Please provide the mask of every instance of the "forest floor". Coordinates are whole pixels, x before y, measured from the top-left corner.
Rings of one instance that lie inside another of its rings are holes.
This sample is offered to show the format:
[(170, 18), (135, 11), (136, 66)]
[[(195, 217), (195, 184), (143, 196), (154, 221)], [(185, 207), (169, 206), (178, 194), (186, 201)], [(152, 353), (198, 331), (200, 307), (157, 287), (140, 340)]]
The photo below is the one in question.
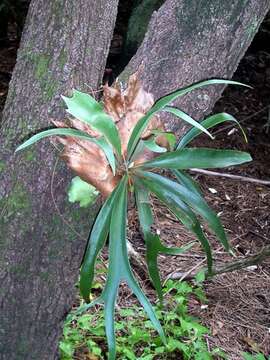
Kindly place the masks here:
[[(270, 258), (261, 264), (241, 270), (219, 275), (204, 283), (204, 288), (209, 302), (206, 308), (195, 302), (190, 304), (190, 311), (198, 317), (211, 331), (208, 342), (210, 348), (219, 347), (224, 350), (230, 360), (237, 360), (242, 359), (240, 351), (259, 351), (270, 356)], [(243, 82), (255, 88), (250, 90), (236, 87), (228, 87), (214, 108), (213, 113), (224, 111), (234, 115), (241, 123), (248, 136), (248, 144), (246, 144), (240, 131), (232, 127), (222, 126), (213, 131), (215, 138), (214, 142), (203, 135), (193, 145), (220, 148), (230, 148), (248, 151), (252, 156), (254, 162), (236, 168), (226, 169), (226, 173), (266, 180), (270, 179), (270, 53), (254, 46), (250, 50), (242, 60), (237, 71), (234, 76), (234, 80)], [(227, 254), (217, 242), (214, 237), (209, 234), (215, 249), (214, 256), (216, 264), (224, 264), (258, 253), (266, 246), (270, 246), (270, 187), (259, 184), (234, 180), (227, 178), (201, 175), (193, 173), (197, 179), (209, 204), (220, 216), (235, 252), (235, 258)], [(163, 279), (176, 276), (184, 279), (190, 277), (190, 273), (205, 267), (205, 257), (198, 244), (189, 255), (167, 258), (160, 256), (160, 267)], [(180, 246), (193, 240), (192, 236), (178, 223), (166, 209), (157, 203), (155, 209), (156, 228), (160, 233), (162, 240), (169, 245)], [(135, 228), (131, 243), (137, 243), (138, 232)]]
[[(230, 360), (241, 360), (240, 351), (260, 351), (266, 355), (270, 355), (270, 259), (258, 265), (241, 270), (216, 276), (203, 284), (208, 300), (208, 306), (203, 308), (199, 302), (190, 302), (190, 312), (198, 316), (203, 323), (212, 331), (207, 337), (207, 342), (210, 349), (217, 346), (224, 350)], [(242, 60), (233, 79), (254, 86), (252, 90), (229, 86), (215, 107), (214, 112), (224, 111), (233, 115), (240, 121), (248, 135), (249, 141), (246, 145), (240, 132), (233, 127), (221, 126), (215, 130), (216, 137), (214, 142), (203, 136), (195, 144), (201, 146), (239, 149), (250, 151), (254, 162), (235, 168), (227, 169), (225, 172), (270, 181), (270, 52), (261, 41), (266, 39), (270, 44), (269, 21), (263, 24), (250, 49)], [(234, 257), (225, 253), (210, 233), (209, 235), (215, 250), (214, 257), (217, 264), (221, 264), (259, 253), (265, 246), (270, 245), (270, 186), (218, 177), (193, 174), (199, 182), (208, 202), (220, 216), (235, 251)], [(170, 261), (160, 255), (160, 266), (163, 280), (176, 273), (183, 278), (189, 278), (190, 273), (205, 266), (205, 256), (197, 244), (191, 253), (176, 257), (170, 257)], [(181, 246), (194, 238), (159, 204), (154, 201), (156, 226), (164, 242), (169, 245)], [(8, 85), (16, 59), (17, 40), (12, 38), (0, 48), (0, 113), (3, 108), (8, 89)], [(131, 224), (129, 235), (131, 243), (136, 244), (136, 250), (143, 250), (143, 244), (140, 238), (136, 223)], [(153, 290), (141, 270), (137, 269), (137, 273), (141, 278), (141, 285), (154, 300)], [(120, 303), (125, 306), (134, 301), (132, 296), (128, 296), (123, 289), (120, 293)], [(138, 247), (138, 241), (142, 248)]]

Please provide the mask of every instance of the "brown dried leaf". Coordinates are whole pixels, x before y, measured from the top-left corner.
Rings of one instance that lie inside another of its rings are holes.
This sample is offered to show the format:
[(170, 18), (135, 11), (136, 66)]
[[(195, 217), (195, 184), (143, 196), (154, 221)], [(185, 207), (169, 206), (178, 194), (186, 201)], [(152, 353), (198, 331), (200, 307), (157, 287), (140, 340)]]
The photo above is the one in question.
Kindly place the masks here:
[[(122, 153), (125, 157), (126, 155), (128, 141), (133, 130), (139, 119), (144, 116), (154, 103), (154, 99), (152, 94), (146, 92), (141, 86), (137, 72), (129, 78), (127, 89), (121, 93), (119, 85), (117, 82), (114, 87), (104, 86), (104, 106), (109, 115), (111, 115), (116, 123), (120, 134), (122, 149)], [(164, 130), (163, 126), (158, 116), (154, 116), (151, 120), (148, 127), (143, 133), (142, 138), (145, 139), (151, 135), (151, 130), (157, 129)], [(167, 141), (163, 136), (162, 140), (159, 136), (159, 145), (167, 147), (168, 145)], [(146, 157), (149, 158), (149, 153)]]
[(243, 340), (251, 349), (252, 350), (256, 352), (260, 352), (261, 351), (260, 346), (257, 342), (255, 342), (252, 338), (248, 336), (245, 336), (242, 338)]
[(104, 197), (107, 197), (113, 190), (119, 181), (120, 180), (119, 176), (114, 176), (108, 163), (104, 153), (98, 146), (91, 142), (75, 138), (70, 137), (68, 138), (62, 138), (58, 140), (64, 145), (64, 150), (61, 156), (67, 163), (67, 164), (80, 178), (96, 187)]
[[(114, 120), (118, 128), (121, 141), (123, 157), (126, 157), (127, 147), (128, 141), (136, 123), (151, 108), (154, 103), (154, 97), (142, 89), (136, 73), (129, 78), (127, 89), (122, 92), (118, 83), (111, 87), (104, 85), (104, 109)], [(62, 157), (73, 171), (85, 181), (93, 185), (106, 197), (111, 193), (121, 178), (121, 172), (114, 176), (103, 151), (96, 145), (88, 141), (72, 137), (57, 137), (57, 140), (64, 145)], [(85, 132), (92, 136), (96, 137), (101, 135), (91, 129), (91, 127), (77, 119), (69, 119), (67, 123), (59, 121), (52, 121), (58, 127), (71, 127)], [(155, 129), (164, 130), (161, 122), (159, 116), (154, 116), (151, 120), (148, 127), (143, 133), (142, 138), (145, 139), (151, 135), (151, 131)], [(143, 162), (154, 157), (154, 153), (146, 149), (135, 162)], [(168, 147), (167, 140), (162, 136), (158, 136), (157, 141), (158, 145)]]

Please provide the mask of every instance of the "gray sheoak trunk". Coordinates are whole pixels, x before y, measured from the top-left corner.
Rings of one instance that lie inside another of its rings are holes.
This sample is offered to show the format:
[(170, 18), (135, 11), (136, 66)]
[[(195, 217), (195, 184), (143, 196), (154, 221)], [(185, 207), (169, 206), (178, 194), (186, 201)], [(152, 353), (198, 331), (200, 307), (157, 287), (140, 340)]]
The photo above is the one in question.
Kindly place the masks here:
[(54, 180), (52, 185), (53, 171), (57, 157), (57, 150), (46, 140), (24, 152), (14, 155), (14, 149), (31, 133), (50, 126), (50, 119), (64, 119), (65, 113), (60, 94), (70, 95), (72, 88), (88, 91), (97, 89), (101, 84), (117, 13), (118, 0), (33, 0), (30, 7), (4, 111), (0, 136), (0, 152), (1, 156), (0, 169), (0, 290), (0, 358), (4, 360), (48, 360), (57, 358), (57, 350), (62, 321), (70, 309), (74, 297), (75, 289), (74, 285), (78, 278), (78, 270), (87, 240), (87, 236), (97, 208), (83, 211), (67, 202), (66, 190), (71, 174), (60, 161), (56, 166)]
[[(57, 358), (57, 347), (63, 319), (70, 309), (74, 295), (74, 289), (89, 227), (92, 222), (96, 209), (82, 211), (67, 202), (65, 193), (70, 175), (62, 163), (57, 164), (54, 177), (54, 170), (57, 152), (52, 145), (45, 141), (21, 154), (14, 155), (14, 149), (28, 134), (49, 126), (49, 118), (62, 119), (64, 115), (60, 94), (68, 94), (72, 86), (86, 91), (88, 85), (96, 90), (100, 85), (117, 11), (117, 0), (42, 1), (32, 0), (4, 112), (0, 140), (0, 211), (1, 217), (0, 252), (0, 307), (0, 358), (4, 360), (39, 359), (44, 360)], [(231, 77), (257, 30), (270, 5), (270, 0), (235, 0), (229, 1), (167, 0), (152, 17), (144, 41), (120, 78), (125, 84), (129, 75), (140, 67), (140, 76), (145, 87), (157, 98), (180, 87), (202, 79), (217, 77)], [(194, 92), (179, 103), (184, 110), (199, 118), (211, 110), (214, 103), (220, 95), (222, 88), (212, 88)], [(183, 131), (184, 127), (170, 118), (165, 118), (168, 128), (179, 128)]]
[[(184, 86), (203, 80), (214, 78), (221, 78), (230, 79), (235, 71), (258, 29), (260, 24), (270, 7), (270, 0), (232, 0), (228, 1), (218, 0), (168, 0), (153, 14), (149, 23), (147, 32), (141, 45), (120, 77), (125, 85), (128, 78), (135, 70), (140, 69), (140, 78), (145, 89), (154, 94), (155, 99)], [(194, 92), (174, 103), (195, 118), (200, 119), (209, 113), (220, 96), (224, 88), (223, 86), (212, 86)], [(169, 115), (162, 114), (164, 121), (169, 130), (178, 130), (179, 135), (187, 129), (186, 125)], [(136, 11), (133, 11), (132, 23), (140, 22), (140, 18), (136, 19)], [(149, 0), (142, 0), (141, 7), (148, 6)]]

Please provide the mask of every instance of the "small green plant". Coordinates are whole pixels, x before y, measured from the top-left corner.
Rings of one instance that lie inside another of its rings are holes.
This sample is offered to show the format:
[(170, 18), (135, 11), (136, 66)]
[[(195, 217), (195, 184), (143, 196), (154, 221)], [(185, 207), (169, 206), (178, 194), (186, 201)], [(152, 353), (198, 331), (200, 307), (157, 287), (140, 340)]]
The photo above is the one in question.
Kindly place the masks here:
[[(162, 287), (157, 262), (158, 254), (177, 255), (191, 248), (192, 243), (180, 248), (165, 247), (161, 242), (160, 237), (151, 230), (154, 223), (150, 202), (150, 194), (156, 196), (197, 238), (206, 254), (209, 274), (212, 269), (212, 257), (210, 244), (202, 228), (198, 215), (207, 223), (227, 251), (231, 249), (219, 218), (209, 207), (203, 197), (199, 187), (185, 171), (191, 168), (219, 168), (231, 166), (251, 161), (250, 154), (241, 151), (186, 147), (192, 140), (203, 132), (212, 137), (207, 129), (227, 121), (233, 121), (241, 127), (233, 116), (223, 113), (213, 115), (199, 123), (179, 109), (169, 106), (173, 101), (195, 89), (214, 84), (242, 84), (227, 80), (210, 80), (201, 82), (176, 91), (153, 103), (151, 94), (146, 93), (140, 86), (135, 74), (130, 80), (127, 90), (123, 93), (117, 88), (105, 88), (105, 111), (100, 103), (89, 95), (75, 90), (71, 98), (63, 97), (68, 111), (75, 119), (69, 121), (72, 127), (68, 128), (66, 124), (59, 122), (54, 122), (59, 128), (46, 130), (33, 136), (16, 150), (21, 150), (48, 136), (57, 135), (64, 148), (62, 156), (81, 179), (95, 186), (106, 199), (92, 228), (80, 273), (80, 291), (86, 303), (90, 303), (90, 293), (92, 285), (96, 260), (109, 236), (109, 263), (106, 284), (99, 298), (84, 307), (86, 309), (97, 304), (104, 304), (106, 333), (109, 351), (108, 360), (114, 360), (116, 356), (116, 346), (114, 316), (116, 300), (120, 283), (125, 281), (141, 303), (165, 346), (167, 342), (158, 315), (141, 289), (131, 269), (126, 244), (127, 218), (127, 203), (134, 198), (138, 212), (140, 225), (146, 244), (146, 259), (150, 277), (159, 297), (160, 303), (163, 302)], [(193, 126), (175, 146), (176, 140), (173, 134), (165, 132), (158, 117), (161, 111), (173, 114)], [(174, 179), (158, 174), (159, 170), (169, 170)]]
[[(216, 348), (209, 352), (207, 346), (204, 336), (209, 333), (208, 329), (200, 324), (197, 319), (188, 314), (188, 302), (189, 296), (195, 296), (199, 292), (203, 293), (201, 287), (193, 287), (186, 282), (178, 282), (169, 280), (163, 290), (165, 300), (165, 304), (163, 309), (155, 305), (154, 310), (158, 318), (162, 323), (168, 338), (166, 347), (156, 334), (150, 321), (146, 318), (142, 309), (135, 305), (130, 308), (120, 309), (116, 316), (116, 320), (115, 324), (117, 336), (116, 345), (118, 356), (123, 360), (148, 360), (173, 358), (187, 360), (209, 360), (217, 357), (226, 359), (225, 355), (220, 349)], [(77, 353), (77, 357), (82, 349), (87, 349), (89, 353), (96, 356), (96, 359), (103, 359), (104, 349), (101, 348), (105, 341), (104, 318), (103, 314), (97, 311), (80, 315), (76, 313), (69, 314), (64, 326), (63, 338), (60, 344), (61, 360), (72, 360)]]
[(255, 354), (257, 355), (253, 355), (251, 354), (246, 352), (242, 352), (243, 360), (265, 360), (270, 360), (270, 357), (268, 357), (268, 359), (263, 355), (265, 354), (259, 353)]

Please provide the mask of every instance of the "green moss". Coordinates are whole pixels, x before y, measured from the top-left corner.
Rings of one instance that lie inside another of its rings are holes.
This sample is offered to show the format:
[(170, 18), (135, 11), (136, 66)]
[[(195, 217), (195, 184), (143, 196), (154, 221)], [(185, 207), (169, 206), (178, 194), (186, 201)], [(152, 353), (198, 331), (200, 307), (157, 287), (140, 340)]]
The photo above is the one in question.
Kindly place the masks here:
[(4, 161), (0, 160), (0, 172), (3, 172), (6, 168), (6, 163)]
[(30, 267), (30, 261), (24, 261), (23, 263), (10, 266), (9, 269), (10, 272), (17, 275), (15, 276), (18, 277), (23, 278), (29, 276), (29, 274), (28, 270)]
[(248, 46), (251, 40), (252, 42), (252, 39), (256, 33), (258, 29), (260, 23), (259, 22), (257, 19), (254, 19), (249, 26), (246, 27), (245, 32), (244, 32), (240, 42), (241, 48), (245, 47), (248, 43)]
[(44, 97), (45, 101), (50, 101), (54, 96), (58, 88), (59, 84), (59, 82), (55, 80), (51, 77), (49, 77), (42, 85), (43, 95), (43, 99)]
[(20, 337), (17, 349), (15, 350), (16, 352), (16, 359), (19, 360), (24, 360), (30, 353), (31, 355), (31, 348), (29, 348), (29, 339), (25, 339)]
[(249, 36), (247, 37), (254, 36), (259, 26), (259, 21), (256, 19), (254, 19), (251, 23), (246, 29), (246, 34)]
[[(3, 216), (1, 216), (0, 219), (0, 226), (1, 230), (0, 237), (0, 249), (1, 255), (3, 252), (3, 251), (7, 244), (8, 240), (8, 236), (6, 222)], [(0, 265), (4, 264), (4, 257), (2, 256), (0, 258)], [(0, 202), (0, 207), (1, 205), (1, 200)], [(0, 209), (3, 210), (4, 208)]]
[(10, 148), (11, 146), (11, 144), (12, 138), (13, 140), (16, 135), (17, 131), (13, 128), (8, 127), (4, 127), (3, 130), (3, 136), (4, 138), (8, 138), (10, 140), (7, 143), (7, 147)]
[(27, 122), (24, 118), (20, 117), (18, 117), (16, 123), (16, 131), (19, 131), (17, 130), (21, 131), (25, 130), (27, 127)]
[(24, 151), (23, 156), (25, 161), (30, 162), (34, 160), (35, 158), (34, 150), (32, 149), (30, 150), (28, 150)]
[[(63, 15), (64, 1), (62, 0), (54, 0), (52, 3), (52, 9), (51, 14), (53, 14), (54, 22), (57, 24), (62, 24), (64, 20), (67, 20), (68, 13), (65, 13), (64, 19), (63, 20)], [(70, 3), (69, 5), (72, 9), (73, 4), (72, 3), (74, 2), (68, 2)], [(51, 23), (51, 19), (48, 18), (47, 20), (50, 25)], [(71, 13), (73, 13), (72, 10)]]
[[(235, 7), (231, 8), (230, 2), (224, 2), (225, 11), (227, 10), (227, 15), (229, 12), (229, 14), (231, 13), (230, 17), (228, 18), (228, 22), (229, 24), (234, 23), (241, 13), (247, 4), (249, 0), (238, 0), (238, 2), (233, 6)], [(227, 8), (227, 6), (228, 7), (228, 11)], [(226, 17), (226, 12), (225, 15)]]
[[(31, 53), (30, 55), (28, 52), (27, 59), (34, 63), (34, 74), (35, 78), (39, 83), (42, 94), (42, 99), (46, 102), (51, 100), (55, 94), (59, 85), (59, 83), (53, 76), (50, 71), (51, 56), (45, 53), (43, 54)], [(60, 62), (60, 68), (66, 59), (65, 51), (61, 51), (59, 60)]]
[(7, 200), (8, 202), (8, 207), (11, 212), (17, 211), (25, 209), (30, 209), (31, 204), (28, 191), (19, 183), (17, 183), (12, 190)]
[(64, 48), (62, 48), (60, 53), (59, 60), (59, 65), (61, 69), (62, 71), (64, 67), (67, 62), (67, 57), (68, 59), (67, 53)]
[[(0, 237), (0, 252), (2, 253), (8, 245), (8, 243), (13, 236), (18, 232), (21, 236), (29, 231), (27, 221), (24, 221), (27, 217), (31, 215), (32, 208), (28, 191), (24, 188), (22, 184), (17, 183), (13, 188), (8, 196), (0, 199), (0, 230), (1, 228)], [(23, 217), (22, 221), (20, 221), (20, 228), (16, 229), (12, 228), (12, 220), (15, 218)], [(20, 273), (21, 269), (22, 268), (15, 268), (11, 271)], [(0, 263), (4, 261), (4, 257), (0, 258)], [(14, 234), (9, 234), (11, 230)]]
[[(45, 102), (49, 102), (55, 95), (60, 85), (60, 83), (51, 72), (52, 58), (49, 52), (38, 53), (33, 51), (30, 45), (26, 48), (20, 52), (20, 57), (23, 57), (25, 62), (33, 63), (34, 78), (38, 81), (40, 87), (42, 99)], [(68, 56), (66, 50), (62, 48), (59, 55), (58, 60), (58, 66), (62, 71), (64, 67), (68, 60)], [(57, 3), (55, 9), (62, 9), (62, 8), (59, 2), (55, 2)]]
[[(0, 198), (1, 220), (1, 231), (6, 227), (4, 225), (9, 223), (10, 218), (16, 214), (17, 217), (23, 210), (25, 217), (31, 213), (31, 206), (30, 197), (28, 192), (21, 184), (17, 182), (13, 188), (8, 196), (1, 199)], [(23, 223), (19, 231), (23, 231), (27, 229), (27, 226), (25, 222), (25, 229)], [(3, 234), (1, 232), (1, 238)]]
[(42, 280), (46, 282), (49, 281), (49, 280), (51, 276), (51, 274), (47, 271), (43, 271), (45, 272), (41, 272), (39, 275)]
[(47, 74), (50, 62), (50, 58), (49, 56), (45, 54), (40, 54), (42, 55), (36, 55), (36, 59), (35, 74), (35, 78), (39, 80), (40, 79), (41, 79)]
[(60, 248), (56, 249), (54, 248), (50, 248), (48, 252), (48, 257), (50, 262), (52, 262), (59, 259), (60, 254), (61, 256), (62, 250)]
[[(223, 23), (233, 27), (237, 25), (237, 20), (243, 13), (244, 9), (247, 5), (248, 0), (240, 0), (232, 2), (230, 1), (220, 1), (215, 4), (215, 2), (211, 1), (183, 0), (183, 7), (176, 7), (176, 11), (175, 15), (179, 34), (179, 38), (183, 41), (185, 37), (191, 38), (195, 34), (197, 39), (204, 36), (205, 31), (212, 31), (213, 22), (215, 22), (217, 18)], [(206, 21), (201, 21), (202, 19), (206, 19)]]
[(45, 102), (49, 102), (54, 96), (59, 86), (59, 82), (58, 81), (54, 79), (52, 75), (48, 73), (46, 76), (46, 77), (40, 79), (39, 82), (42, 93), (42, 98)]
[(8, 96), (6, 100), (6, 102), (11, 103), (13, 103), (13, 100), (15, 100), (16, 94), (15, 87), (11, 86), (13, 87), (9, 87), (8, 92)]
[[(18, 142), (22, 140), (26, 136), (30, 134), (28, 133), (32, 131), (30, 129), (26, 119), (22, 118), (17, 118), (16, 121), (16, 126), (15, 128), (11, 127), (4, 127), (3, 130), (3, 137), (7, 139), (9, 139), (8, 140), (5, 145), (7, 149), (10, 149), (16, 145), (18, 145)], [(11, 150), (15, 150), (15, 147), (14, 149)]]

